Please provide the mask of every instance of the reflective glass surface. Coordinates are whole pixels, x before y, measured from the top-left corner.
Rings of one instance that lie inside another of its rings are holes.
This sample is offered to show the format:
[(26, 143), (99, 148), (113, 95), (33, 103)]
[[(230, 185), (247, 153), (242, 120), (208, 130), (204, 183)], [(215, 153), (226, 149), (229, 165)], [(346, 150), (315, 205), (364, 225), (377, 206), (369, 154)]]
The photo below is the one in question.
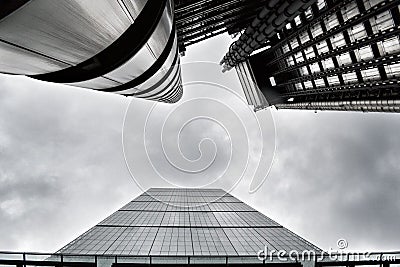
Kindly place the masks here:
[(222, 190), (192, 189), (150, 189), (133, 200), (63, 248), (58, 252), (66, 253), (137, 256), (242, 256), (256, 256), (258, 251), (266, 246), (272, 249), (314, 249), (318, 249), (300, 237), (294, 234), (266, 216), (256, 211), (249, 206)]

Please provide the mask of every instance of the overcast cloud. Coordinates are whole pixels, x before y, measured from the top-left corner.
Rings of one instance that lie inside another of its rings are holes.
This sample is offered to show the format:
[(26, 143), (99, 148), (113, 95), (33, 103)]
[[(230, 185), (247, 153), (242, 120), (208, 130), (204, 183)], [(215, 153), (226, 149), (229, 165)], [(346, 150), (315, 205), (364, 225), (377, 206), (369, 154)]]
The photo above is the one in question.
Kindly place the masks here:
[[(44, 83), (26, 78), (0, 75), (0, 250), (33, 251), (54, 252), (142, 192), (130, 175), (125, 163), (121, 140), (123, 119), (130, 100), (124, 97), (65, 86)], [(251, 145), (234, 144), (230, 171), (214, 186), (223, 185), (229, 188), (237, 179), (234, 174), (243, 171), (243, 155), (250, 153), (250, 170), (257, 166), (258, 145), (263, 143), (268, 148), (264, 174), (268, 170), (274, 145), (270, 115), (271, 111), (275, 118), (277, 134), (277, 148), (274, 164), (266, 181), (256, 193), (248, 194), (251, 170), (246, 172), (244, 179), (231, 193), (278, 222), (324, 249), (335, 248), (337, 238), (347, 238), (351, 250), (399, 250), (400, 230), (397, 224), (400, 220), (399, 175), (400, 143), (397, 136), (400, 129), (400, 119), (398, 114), (367, 114), (347, 112), (322, 112), (271, 110), (259, 112), (257, 116), (265, 121), (266, 129), (261, 140), (257, 129), (248, 112), (234, 94), (226, 94), (225, 102), (237, 108), (237, 112), (245, 119), (245, 127), (249, 133)], [(166, 184), (155, 174), (143, 148), (143, 127), (153, 103), (135, 98), (129, 107), (124, 137), (128, 164), (135, 176), (150, 183), (144, 185), (161, 186)], [(182, 151), (187, 158), (194, 160), (201, 156), (197, 142), (208, 136), (213, 139), (218, 149), (215, 165), (207, 169), (209, 177), (224, 170), (230, 150), (222, 128), (208, 120), (187, 127), (182, 133)], [(157, 167), (181, 183), (186, 176), (176, 176), (165, 163), (156, 131), (172, 106), (158, 104), (149, 124), (151, 133), (156, 132), (155, 137), (148, 136), (150, 156)], [(202, 60), (219, 62), (230, 42), (229, 37), (222, 36), (189, 48), (183, 62)], [(178, 118), (186, 118), (188, 106), (183, 108), (164, 134), (173, 149), (180, 125)], [(209, 79), (223, 79), (225, 84), (243, 96), (233, 71), (224, 76), (215, 70), (215, 75)], [(193, 104), (193, 115), (224, 113), (216, 108), (207, 108), (201, 101)], [(207, 91), (211, 88), (189, 86), (185, 92), (183, 101), (201, 97), (201, 90)], [(232, 139), (241, 138), (241, 124), (233, 123), (229, 125)], [(193, 81), (202, 72), (183, 68), (184, 80)], [(201, 152), (212, 155), (214, 145), (204, 143)], [(213, 95), (204, 95), (216, 99), (225, 98), (220, 90)], [(229, 114), (220, 120), (230, 119)]]

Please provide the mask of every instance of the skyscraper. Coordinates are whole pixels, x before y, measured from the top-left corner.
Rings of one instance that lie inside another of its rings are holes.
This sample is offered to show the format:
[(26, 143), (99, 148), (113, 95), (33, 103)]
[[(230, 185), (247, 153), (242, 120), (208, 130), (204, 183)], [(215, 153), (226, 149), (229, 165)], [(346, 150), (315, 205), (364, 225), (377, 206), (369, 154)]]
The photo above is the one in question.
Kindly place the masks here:
[(282, 250), (288, 253), (293, 249), (300, 253), (305, 250), (310, 251), (320, 252), (320, 249), (224, 191), (217, 189), (181, 189), (153, 188), (139, 196), (61, 249), (57, 253), (65, 254), (109, 256), (112, 263), (115, 259), (115, 254), (122, 260), (127, 257), (131, 257), (130, 261), (135, 261), (134, 256), (138, 256), (137, 261), (144, 260), (149, 260), (148, 256), (152, 256), (153, 261), (164, 261), (173, 260), (186, 264), (204, 261), (204, 263), (216, 261), (233, 263), (238, 260), (246, 262), (246, 258), (252, 263), (261, 263), (256, 254), (266, 247), (270, 250)]
[(365, 0), (347, 1), (329, 0), (307, 1), (281, 1), (277, 0), (268, 2), (260, 13), (231, 46), (221, 62), (226, 70), (236, 67), (249, 104), (254, 105), (257, 109), (273, 105), (279, 109), (344, 110), (345, 111), (400, 112), (400, 64), (399, 55), (400, 51), (399, 30), (400, 25), (399, 0)]

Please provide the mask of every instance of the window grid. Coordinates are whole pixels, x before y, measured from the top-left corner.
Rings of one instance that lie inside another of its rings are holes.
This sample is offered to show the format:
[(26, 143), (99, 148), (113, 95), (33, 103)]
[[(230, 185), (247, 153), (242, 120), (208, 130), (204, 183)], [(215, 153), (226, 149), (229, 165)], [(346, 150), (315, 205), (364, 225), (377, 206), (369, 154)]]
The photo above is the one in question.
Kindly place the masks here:
[[(257, 230), (263, 231), (274, 242), (282, 247), (286, 244), (290, 247), (309, 245), (308, 243), (265, 216), (259, 213), (244, 203), (229, 195), (225, 197), (224, 202), (215, 202), (203, 206), (215, 211), (190, 210), (168, 211), (164, 210), (154, 211), (145, 211), (119, 210), (85, 233), (59, 251), (59, 253), (73, 253), (85, 255), (124, 255), (128, 256), (153, 255), (165, 256), (172, 255), (178, 256), (191, 255), (218, 255), (222, 256), (245, 255), (254, 255), (269, 242)], [(148, 209), (151, 205), (159, 208), (161, 204), (171, 207), (161, 202), (153, 201), (149, 202), (130, 202), (122, 208)], [(179, 196), (190, 196), (191, 192), (178, 191)], [(160, 191), (163, 195), (173, 196), (175, 192), (167, 191)], [(265, 228), (277, 230), (272, 232), (266, 232)], [(200, 193), (192, 197), (201, 197)], [(149, 195), (142, 195), (141, 198), (145, 198)]]
[[(287, 63), (278, 73), (295, 70), (298, 64), (297, 72), (293, 72), (300, 80), (295, 77), (289, 80), (283, 78), (281, 82), (287, 87), (288, 93), (293, 84), (296, 91), (315, 88), (327, 87), (335, 87), (341, 84), (353, 84), (362, 81), (361, 77), (365, 75), (365, 82), (394, 77), (398, 77), (399, 73), (397, 67), (391, 68), (385, 64), (377, 69), (371, 60), (380, 55), (388, 55), (395, 54), (400, 52), (400, 41), (398, 35), (377, 41), (348, 51), (344, 50), (350, 46), (354, 46), (358, 43), (362, 42), (367, 43), (369, 36), (365, 25), (371, 24), (372, 30), (372, 34), (377, 34), (395, 29), (397, 27), (394, 22), (392, 14), (389, 10), (383, 11), (370, 18), (367, 22), (369, 24), (360, 23), (344, 29), (340, 32), (336, 33), (325, 40), (318, 41), (313, 47), (309, 37), (310, 33), (313, 38), (318, 38), (327, 31), (335, 30), (340, 25), (340, 20), (348, 21), (360, 15), (360, 9), (355, 1), (347, 4), (340, 9), (338, 13), (332, 13), (326, 16), (321, 20), (312, 23), (310, 27), (303, 30), (282, 49), (282, 59), (278, 59), (278, 61)], [(361, 62), (367, 62), (362, 65), (362, 69), (355, 70), (351, 73), (332, 75), (329, 71), (341, 66), (345, 66)], [(383, 2), (378, 0), (364, 0), (364, 7), (368, 10)], [(321, 56), (331, 55), (331, 56), (320, 60), (321, 67), (315, 58)], [(326, 6), (325, 1), (321, 1), (316, 4), (322, 8)], [(322, 72), (318, 80), (310, 75)], [(334, 51), (336, 49), (345, 51), (342, 53)], [(307, 63), (308, 59), (315, 62)], [(333, 44), (331, 49), (329, 43)], [(365, 11), (362, 16), (368, 13)], [(298, 37), (299, 42), (295, 41)]]

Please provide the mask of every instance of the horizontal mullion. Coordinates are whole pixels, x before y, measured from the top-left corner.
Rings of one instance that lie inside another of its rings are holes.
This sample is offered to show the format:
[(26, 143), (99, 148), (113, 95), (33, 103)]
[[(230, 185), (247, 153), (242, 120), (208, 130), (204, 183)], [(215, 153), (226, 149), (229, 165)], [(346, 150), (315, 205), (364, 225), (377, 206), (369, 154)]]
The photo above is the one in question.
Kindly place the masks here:
[(117, 211), (123, 211), (148, 212), (219, 212), (246, 212), (259, 213), (258, 211), (254, 210), (192, 210), (192, 208), (197, 208), (195, 207), (182, 207), (182, 209), (189, 209), (187, 210), (149, 210), (131, 209), (121, 209)]
[(241, 225), (243, 226), (219, 226), (221, 225), (213, 226), (208, 225), (206, 226), (198, 226), (190, 225), (192, 226), (172, 225), (131, 225), (133, 226), (127, 225), (115, 225), (103, 224), (99, 224), (94, 227), (114, 227), (116, 228), (121, 227), (136, 228), (134, 227), (154, 228), (219, 228), (223, 229), (228, 228), (283, 228), (283, 226), (279, 225), (275, 225), (247, 226)]

